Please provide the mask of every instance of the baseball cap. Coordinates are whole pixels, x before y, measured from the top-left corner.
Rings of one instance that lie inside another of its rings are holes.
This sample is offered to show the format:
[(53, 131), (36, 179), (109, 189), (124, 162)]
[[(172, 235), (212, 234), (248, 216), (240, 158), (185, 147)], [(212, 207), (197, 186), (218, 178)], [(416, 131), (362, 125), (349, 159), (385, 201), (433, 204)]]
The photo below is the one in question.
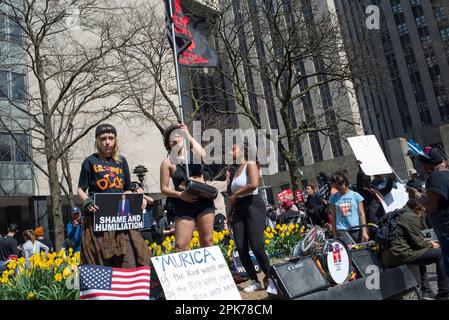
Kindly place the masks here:
[(101, 124), (96, 127), (95, 136), (97, 137), (102, 134), (105, 133), (112, 133), (116, 135), (117, 135), (117, 132), (114, 126), (110, 124)]
[(419, 174), (418, 173), (415, 169), (411, 169), (410, 171), (409, 169), (409, 174), (410, 176), (415, 174)]
[(12, 223), (8, 226), (8, 230), (16, 232), (18, 231), (18, 225), (16, 223)]
[(445, 156), (441, 153), (441, 151), (435, 148), (427, 147), (426, 147), (424, 151), (424, 154), (420, 154), (418, 158), (419, 161), (425, 163), (436, 165), (440, 164), (445, 160), (446, 160)]
[(73, 207), (71, 211), (72, 214), (76, 214), (81, 212), (81, 210), (77, 207)]

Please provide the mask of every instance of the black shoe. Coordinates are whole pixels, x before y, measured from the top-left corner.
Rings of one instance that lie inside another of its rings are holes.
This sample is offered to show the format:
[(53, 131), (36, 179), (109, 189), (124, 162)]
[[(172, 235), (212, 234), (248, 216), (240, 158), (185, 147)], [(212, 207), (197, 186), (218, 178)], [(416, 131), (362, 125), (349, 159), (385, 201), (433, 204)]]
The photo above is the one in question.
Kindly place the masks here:
[(422, 300), (435, 300), (435, 294), (432, 292), (423, 292), (422, 295)]

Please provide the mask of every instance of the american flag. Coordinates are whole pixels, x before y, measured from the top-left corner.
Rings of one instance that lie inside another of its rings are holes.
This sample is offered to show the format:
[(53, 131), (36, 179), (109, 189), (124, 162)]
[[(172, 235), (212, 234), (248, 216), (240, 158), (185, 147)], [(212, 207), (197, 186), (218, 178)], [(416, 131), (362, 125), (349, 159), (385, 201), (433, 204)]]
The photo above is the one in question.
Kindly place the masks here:
[(80, 290), (80, 299), (87, 300), (150, 300), (150, 279), (151, 269), (147, 266), (137, 268), (129, 269), (114, 268), (94, 265), (81, 265), (79, 268)]

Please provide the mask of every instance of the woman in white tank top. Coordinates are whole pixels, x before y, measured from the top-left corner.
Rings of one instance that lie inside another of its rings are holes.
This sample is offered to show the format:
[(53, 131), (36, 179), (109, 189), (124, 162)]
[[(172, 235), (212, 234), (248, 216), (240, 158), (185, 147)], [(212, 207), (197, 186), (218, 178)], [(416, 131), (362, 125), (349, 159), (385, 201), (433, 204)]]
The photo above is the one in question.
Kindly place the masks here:
[(251, 284), (243, 290), (246, 292), (251, 292), (262, 289), (250, 256), (248, 251), (252, 250), (265, 276), (264, 280), (265, 288), (268, 281), (270, 267), (269, 260), (264, 247), (264, 235), (266, 216), (267, 216), (265, 204), (258, 193), (259, 181), (259, 164), (255, 161), (248, 161), (248, 146), (233, 145), (232, 150), (233, 161), (240, 164), (234, 176), (231, 186), (232, 195), (230, 201), (232, 206), (231, 213), (232, 226), (236, 247), (241, 261), (251, 280)]

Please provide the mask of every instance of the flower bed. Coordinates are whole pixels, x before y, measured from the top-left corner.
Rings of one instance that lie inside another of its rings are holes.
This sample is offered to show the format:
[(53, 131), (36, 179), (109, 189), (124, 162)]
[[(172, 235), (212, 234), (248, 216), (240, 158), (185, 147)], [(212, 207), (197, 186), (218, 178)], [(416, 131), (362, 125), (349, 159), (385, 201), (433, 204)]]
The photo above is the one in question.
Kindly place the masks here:
[[(12, 260), (8, 264), (8, 268), (0, 278), (0, 300), (73, 300), (79, 298), (79, 290), (77, 286), (77, 270), (80, 257), (79, 253), (73, 253), (70, 248), (69, 252), (61, 251), (57, 253), (53, 252), (46, 256), (42, 254), (31, 257), (29, 267), (27, 268), (25, 259)], [(283, 256), (288, 256), (296, 243), (304, 236), (305, 228), (292, 224), (290, 225), (278, 225), (274, 228), (267, 227), (264, 233), (265, 246), (270, 257)], [(229, 230), (213, 233), (213, 244), (219, 246), (228, 264), (231, 264), (235, 245)], [(148, 243), (152, 256), (174, 253), (174, 236), (167, 237), (161, 245)], [(191, 251), (200, 247), (198, 231), (194, 231), (190, 246)]]

